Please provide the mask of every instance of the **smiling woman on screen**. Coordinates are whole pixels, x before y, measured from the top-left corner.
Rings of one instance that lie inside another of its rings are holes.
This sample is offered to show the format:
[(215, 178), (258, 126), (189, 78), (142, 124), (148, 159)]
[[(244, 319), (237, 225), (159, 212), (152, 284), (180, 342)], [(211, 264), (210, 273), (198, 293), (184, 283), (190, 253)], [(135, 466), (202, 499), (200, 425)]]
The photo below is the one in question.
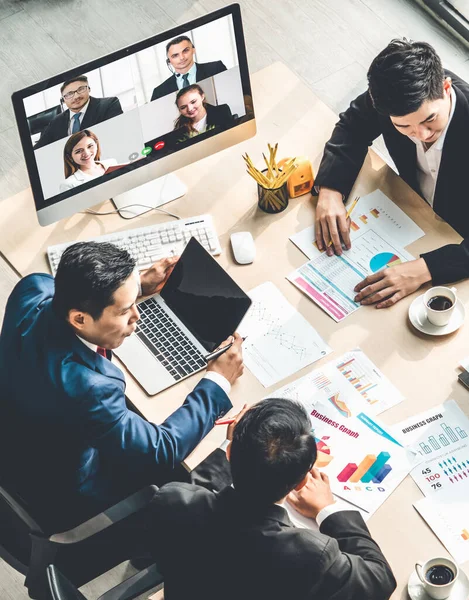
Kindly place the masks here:
[(106, 170), (111, 166), (117, 165), (116, 159), (111, 159), (101, 160), (101, 150), (99, 141), (95, 134), (89, 130), (83, 130), (70, 136), (65, 145), (64, 150), (64, 167), (65, 181), (60, 184), (60, 192), (66, 191), (105, 174)]
[(192, 84), (180, 90), (176, 97), (176, 105), (179, 111), (180, 115), (175, 122), (174, 130), (181, 130), (182, 139), (177, 141), (182, 141), (209, 130), (214, 129), (221, 130), (226, 129), (233, 124), (233, 117), (230, 109), (227, 104), (223, 104), (216, 106), (210, 104), (206, 101), (203, 89), (197, 84)]

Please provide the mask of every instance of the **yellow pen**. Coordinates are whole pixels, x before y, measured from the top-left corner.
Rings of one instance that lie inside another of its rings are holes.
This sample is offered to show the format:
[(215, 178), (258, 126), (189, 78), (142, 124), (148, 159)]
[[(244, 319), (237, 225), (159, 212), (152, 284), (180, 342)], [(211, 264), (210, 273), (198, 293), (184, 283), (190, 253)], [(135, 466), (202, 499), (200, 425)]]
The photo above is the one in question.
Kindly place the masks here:
[[(351, 215), (354, 209), (360, 198), (361, 197), (356, 197), (351, 204), (346, 213), (346, 220), (351, 217)], [(333, 243), (332, 239), (331, 239), (327, 246), (330, 247)]]

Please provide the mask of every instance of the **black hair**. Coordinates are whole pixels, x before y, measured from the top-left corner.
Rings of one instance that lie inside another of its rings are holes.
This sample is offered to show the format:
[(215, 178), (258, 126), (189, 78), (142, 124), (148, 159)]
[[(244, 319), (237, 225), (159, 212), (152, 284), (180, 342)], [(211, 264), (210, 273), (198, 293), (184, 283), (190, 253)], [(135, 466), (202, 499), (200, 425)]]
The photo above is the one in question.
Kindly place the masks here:
[(74, 77), (65, 81), (62, 85), (60, 89), (60, 93), (62, 94), (64, 89), (70, 84), (76, 81), (86, 82), (84, 83), (88, 84), (88, 80), (87, 76), (83, 75), (79, 75), (79, 76)]
[(67, 319), (70, 310), (75, 309), (88, 313), (95, 320), (100, 318), (105, 308), (113, 304), (115, 291), (126, 281), (135, 269), (135, 261), (126, 250), (122, 250), (110, 243), (80, 242), (67, 247), (61, 257), (55, 278), (55, 294), (53, 300), (53, 309), (59, 318)]
[(168, 55), (169, 50), (172, 45), (176, 45), (186, 41), (190, 42), (192, 47), (194, 47), (192, 41), (189, 37), (182, 35), (184, 36), (179, 36), (167, 43), (166, 48), (166, 54)]
[(268, 399), (260, 402), (247, 411), (235, 428), (231, 447), (230, 462), (234, 487), (238, 493), (259, 505), (270, 505), (283, 498), (299, 484), (314, 464), (317, 454), (316, 443), (311, 431), (310, 419), (304, 408), (299, 403), (285, 399)]
[(430, 44), (423, 42), (412, 42), (405, 39), (393, 39), (388, 45), (373, 61), (367, 73), (370, 95), (374, 106), (378, 113), (387, 116), (404, 116), (417, 111), (426, 100), (430, 101), (443, 98), (443, 84), (445, 76), (441, 61), (434, 49)]

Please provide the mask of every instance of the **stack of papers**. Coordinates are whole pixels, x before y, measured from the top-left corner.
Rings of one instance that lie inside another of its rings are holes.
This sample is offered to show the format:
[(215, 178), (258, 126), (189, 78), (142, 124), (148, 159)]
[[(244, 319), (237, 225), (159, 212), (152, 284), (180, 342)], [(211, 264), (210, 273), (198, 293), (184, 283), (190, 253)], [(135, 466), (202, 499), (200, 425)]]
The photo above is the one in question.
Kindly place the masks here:
[(413, 504), (457, 562), (469, 561), (469, 420), (453, 399), (442, 404), (408, 419), (392, 428), (394, 435), (403, 443), (413, 449), (419, 454), (421, 462), (410, 474), (426, 497)]

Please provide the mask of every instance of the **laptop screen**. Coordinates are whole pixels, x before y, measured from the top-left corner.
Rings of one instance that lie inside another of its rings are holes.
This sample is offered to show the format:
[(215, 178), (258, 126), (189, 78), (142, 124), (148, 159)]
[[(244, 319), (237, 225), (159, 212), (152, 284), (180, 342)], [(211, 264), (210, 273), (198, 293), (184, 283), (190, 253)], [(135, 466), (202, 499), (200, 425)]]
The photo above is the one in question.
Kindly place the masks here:
[(202, 246), (196, 239), (192, 238), (187, 245), (163, 289), (161, 295), (165, 302), (204, 347), (210, 352), (216, 348), (235, 331), (251, 304), (251, 300), (209, 253)]

